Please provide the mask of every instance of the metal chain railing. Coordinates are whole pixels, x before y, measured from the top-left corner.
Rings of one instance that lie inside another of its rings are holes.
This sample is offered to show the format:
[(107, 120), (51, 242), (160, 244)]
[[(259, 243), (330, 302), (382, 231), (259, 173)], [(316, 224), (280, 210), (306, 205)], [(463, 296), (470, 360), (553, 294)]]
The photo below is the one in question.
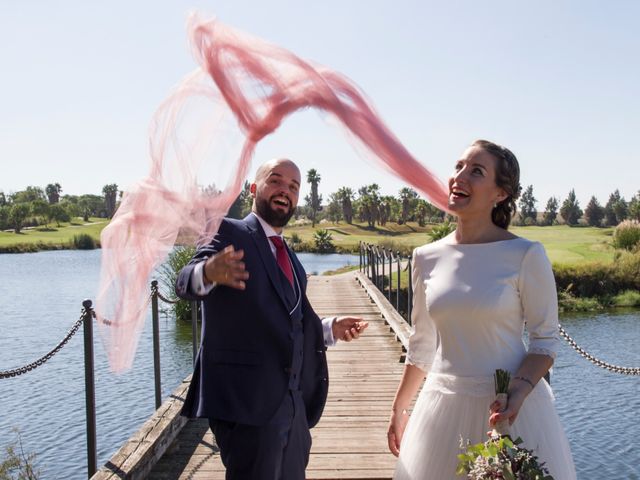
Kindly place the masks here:
[[(360, 245), (361, 269), (372, 281), (376, 287), (384, 293), (384, 286), (381, 289), (380, 284), (385, 285), (380, 280), (380, 275), (377, 268), (380, 262), (384, 262), (384, 254), (380, 254), (380, 247), (362, 242)], [(595, 365), (615, 373), (630, 375), (640, 375), (640, 368), (614, 365), (599, 359), (582, 348), (568, 334), (560, 324), (559, 332), (564, 339), (569, 343), (571, 347), (583, 357)], [(412, 294), (412, 288), (411, 281), (409, 281), (408, 292), (408, 318), (410, 319), (410, 313)], [(404, 270), (411, 272), (411, 258), (409, 257), (409, 261)], [(397, 260), (400, 261), (400, 256), (398, 251)], [(410, 320), (406, 320), (410, 325)], [(398, 290), (400, 289), (398, 283)]]
[(577, 344), (568, 334), (560, 324), (559, 331), (562, 337), (570, 344), (572, 348), (582, 356), (595, 365), (612, 372), (628, 375), (640, 375), (640, 368), (618, 366), (605, 362), (590, 354)]
[(63, 348), (79, 329), (85, 319), (88, 310), (83, 309), (80, 317), (74, 324), (62, 340), (49, 352), (37, 360), (24, 366), (10, 370), (4, 371), (0, 371), (0, 378), (12, 378), (26, 373), (33, 370), (47, 362), (50, 359)]

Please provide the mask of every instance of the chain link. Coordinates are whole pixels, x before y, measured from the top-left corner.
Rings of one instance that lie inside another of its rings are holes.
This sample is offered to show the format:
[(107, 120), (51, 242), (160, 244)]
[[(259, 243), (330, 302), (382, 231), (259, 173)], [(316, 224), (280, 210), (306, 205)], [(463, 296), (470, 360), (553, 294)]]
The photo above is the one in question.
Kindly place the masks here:
[(87, 313), (87, 309), (83, 309), (80, 318), (75, 323), (60, 343), (44, 356), (33, 362), (22, 367), (6, 371), (0, 371), (0, 379), (5, 378), (12, 378), (26, 373), (44, 364), (63, 348), (78, 330), (82, 324)]
[(163, 296), (160, 292), (158, 286), (157, 281), (153, 281), (151, 285), (151, 297), (153, 297), (153, 295), (157, 295), (158, 298), (164, 302), (170, 304), (176, 304), (180, 301), (178, 300), (171, 300)]
[(567, 333), (561, 325), (559, 327), (559, 331), (563, 338), (570, 344), (572, 348), (582, 356), (595, 365), (615, 373), (618, 373), (628, 375), (640, 375), (640, 368), (626, 367), (619, 366), (610, 364), (601, 360), (587, 352), (574, 341)]

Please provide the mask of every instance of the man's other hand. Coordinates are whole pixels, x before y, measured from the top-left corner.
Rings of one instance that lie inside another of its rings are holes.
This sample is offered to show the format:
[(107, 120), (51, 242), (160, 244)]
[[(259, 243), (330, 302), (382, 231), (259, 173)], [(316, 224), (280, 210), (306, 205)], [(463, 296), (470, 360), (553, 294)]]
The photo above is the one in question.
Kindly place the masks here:
[(334, 339), (348, 342), (359, 337), (362, 332), (368, 327), (368, 322), (364, 321), (361, 317), (355, 317), (345, 316), (343, 317), (337, 317), (332, 326), (332, 331)]

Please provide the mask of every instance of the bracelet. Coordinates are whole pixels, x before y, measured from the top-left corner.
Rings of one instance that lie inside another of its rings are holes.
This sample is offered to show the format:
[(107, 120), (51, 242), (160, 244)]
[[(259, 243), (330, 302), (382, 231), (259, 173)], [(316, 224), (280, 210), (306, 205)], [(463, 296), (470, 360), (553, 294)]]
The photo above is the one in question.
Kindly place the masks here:
[[(403, 409), (399, 412), (403, 415), (408, 416), (409, 414), (409, 413), (407, 409)], [(392, 411), (394, 414), (398, 412), (394, 409), (392, 409)]]
[(532, 382), (532, 381), (525, 377), (520, 376), (516, 376), (515, 378), (514, 376), (514, 380), (519, 380), (523, 381), (527, 383), (531, 386), (532, 390), (536, 387), (535, 386)]

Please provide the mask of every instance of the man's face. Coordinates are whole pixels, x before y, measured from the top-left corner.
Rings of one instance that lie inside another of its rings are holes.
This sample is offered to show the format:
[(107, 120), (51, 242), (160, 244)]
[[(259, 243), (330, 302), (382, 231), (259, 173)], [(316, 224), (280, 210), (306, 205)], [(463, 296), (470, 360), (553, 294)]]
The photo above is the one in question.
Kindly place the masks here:
[(288, 160), (276, 160), (264, 165), (259, 169), (255, 182), (251, 187), (251, 191), (254, 197), (254, 210), (272, 227), (280, 228), (285, 226), (293, 215), (297, 206), (301, 179), (299, 170), (295, 164)]

